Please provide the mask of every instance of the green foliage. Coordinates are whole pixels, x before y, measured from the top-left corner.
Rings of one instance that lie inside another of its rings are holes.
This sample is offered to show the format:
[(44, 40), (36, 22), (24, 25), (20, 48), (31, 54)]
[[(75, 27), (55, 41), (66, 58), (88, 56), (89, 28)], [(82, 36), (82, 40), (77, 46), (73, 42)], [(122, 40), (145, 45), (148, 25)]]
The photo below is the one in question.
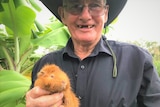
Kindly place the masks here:
[(1, 63), (0, 68), (0, 107), (16, 107), (16, 105), (23, 105), (25, 104), (20, 102), (25, 102), (25, 99), (21, 100), (21, 99), (29, 88), (30, 84), (31, 84), (29, 79), (20, 74), (22, 70), (23, 65), (27, 62), (29, 54), (31, 54), (33, 50), (32, 46), (30, 42), (31, 37), (32, 33), (31, 30), (34, 23), (34, 21), (36, 17), (36, 13), (29, 7), (28, 3), (24, 0), (1, 0), (0, 3), (0, 21), (1, 25), (0, 26), (4, 26), (5, 27), (1, 27), (0, 38), (0, 51), (1, 49), (0, 55), (0, 59)]
[[(41, 46), (47, 48), (48, 48), (54, 45), (54, 46), (58, 46), (58, 48), (61, 48), (65, 46), (70, 36), (67, 30), (67, 28), (58, 21), (56, 21), (52, 22), (49, 26), (50, 27), (47, 31), (46, 29), (47, 32), (43, 31), (42, 34), (38, 34), (41, 35), (35, 39), (32, 39), (31, 41), (34, 45), (35, 46)], [(38, 36), (39, 35), (35, 33), (37, 32), (33, 33)], [(50, 32), (49, 30), (50, 28)]]
[(8, 61), (8, 62), (9, 69), (14, 70), (18, 72), (20, 72), (21, 67), (21, 63), (24, 63), (28, 55), (29, 54), (30, 54), (32, 50), (30, 42), (31, 36), (31, 29), (33, 25), (34, 21), (36, 17), (36, 13), (29, 7), (28, 8), (27, 3), (21, 0), (3, 0), (1, 3), (1, 5), (3, 9), (4, 10), (0, 12), (0, 23), (2, 23), (6, 28), (6, 32), (9, 34), (6, 36), (0, 35), (1, 39), (0, 38), (1, 43), (0, 45), (3, 52), (4, 52), (4, 56), (0, 56), (4, 58), (6, 57)]
[(25, 101), (24, 97), (25, 93), (29, 88), (30, 84), (30, 80), (25, 77), (26, 75), (30, 77), (30, 73), (32, 68), (34, 64), (41, 56), (35, 56), (35, 52), (40, 46), (45, 48), (46, 49), (50, 48), (50, 47), (54, 46), (58, 47), (55, 49), (58, 49), (64, 47), (69, 37), (69, 35), (66, 28), (60, 22), (56, 21), (52, 22), (51, 24), (46, 27), (41, 24), (36, 19), (37, 13), (36, 9), (41, 10), (38, 5), (33, 1), (35, 0), (0, 0), (0, 55), (0, 107), (24, 107), (25, 105)]
[(15, 107), (17, 105), (21, 104), (21, 105), (25, 103), (25, 101), (26, 100), (22, 99), (29, 88), (30, 84), (31, 84), (30, 80), (25, 78), (25, 77), (18, 73), (10, 70), (9, 71), (5, 70), (2, 70), (0, 73), (0, 82), (1, 80), (0, 85), (0, 107)]
[(154, 62), (156, 68), (159, 75), (160, 77), (160, 60), (155, 59)]
[(31, 4), (30, 4), (25, 0), (3, 0), (2, 2), (1, 0), (0, 10), (4, 10), (0, 12), (0, 23), (2, 23), (5, 27), (0, 29), (1, 30), (0, 35), (0, 48), (2, 51), (0, 52), (1, 68), (2, 69), (7, 69), (17, 71), (15, 72), (23, 73), (27, 71), (32, 68), (37, 58), (33, 58), (34, 51), (40, 46), (45, 47), (46, 49), (51, 47), (52, 46), (57, 46), (57, 49), (61, 48), (65, 46), (68, 39), (70, 37), (68, 32), (66, 28), (59, 21), (55, 21), (53, 22), (49, 25), (47, 27), (39, 23), (36, 19), (36, 14), (37, 14), (31, 5), (32, 3), (37, 10), (37, 8), (40, 10), (36, 4), (36, 3), (31, 0)]

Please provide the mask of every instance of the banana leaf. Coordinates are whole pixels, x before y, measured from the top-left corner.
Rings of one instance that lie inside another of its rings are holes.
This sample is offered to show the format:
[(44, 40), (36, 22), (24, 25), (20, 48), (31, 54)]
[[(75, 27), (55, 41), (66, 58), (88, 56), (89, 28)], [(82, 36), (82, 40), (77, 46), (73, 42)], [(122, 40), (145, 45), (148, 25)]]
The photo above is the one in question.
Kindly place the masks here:
[(24, 97), (30, 86), (31, 82), (31, 81), (24, 76), (14, 71), (8, 70), (4, 70), (0, 71), (0, 107), (15, 107), (19, 105), (25, 105), (25, 101)]

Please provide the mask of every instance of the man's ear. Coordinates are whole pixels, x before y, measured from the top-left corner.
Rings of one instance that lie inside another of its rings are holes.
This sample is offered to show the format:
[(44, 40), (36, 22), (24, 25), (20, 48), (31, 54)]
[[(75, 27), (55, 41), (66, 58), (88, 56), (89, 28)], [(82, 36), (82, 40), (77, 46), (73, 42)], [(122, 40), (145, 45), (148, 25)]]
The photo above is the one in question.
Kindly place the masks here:
[(64, 11), (63, 7), (59, 7), (58, 9), (58, 13), (61, 18), (62, 23), (65, 25), (65, 21), (63, 20), (65, 20), (64, 15)]
[(107, 10), (105, 12), (105, 22), (107, 22), (108, 18), (109, 9), (109, 5), (108, 4), (106, 8)]

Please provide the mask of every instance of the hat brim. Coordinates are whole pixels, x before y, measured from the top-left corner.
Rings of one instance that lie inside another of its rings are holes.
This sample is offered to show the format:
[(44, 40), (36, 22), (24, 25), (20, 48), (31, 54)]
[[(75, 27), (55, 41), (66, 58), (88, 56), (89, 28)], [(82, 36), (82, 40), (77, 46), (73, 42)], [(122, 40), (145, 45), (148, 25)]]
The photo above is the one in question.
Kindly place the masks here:
[[(109, 4), (109, 8), (108, 19), (106, 23), (105, 22), (105, 26), (108, 26), (119, 14), (125, 5), (127, 1), (128, 0), (107, 0), (107, 4)], [(61, 22), (61, 19), (58, 13), (58, 7), (61, 6), (62, 6), (62, 0), (41, 0), (41, 2), (55, 15)]]

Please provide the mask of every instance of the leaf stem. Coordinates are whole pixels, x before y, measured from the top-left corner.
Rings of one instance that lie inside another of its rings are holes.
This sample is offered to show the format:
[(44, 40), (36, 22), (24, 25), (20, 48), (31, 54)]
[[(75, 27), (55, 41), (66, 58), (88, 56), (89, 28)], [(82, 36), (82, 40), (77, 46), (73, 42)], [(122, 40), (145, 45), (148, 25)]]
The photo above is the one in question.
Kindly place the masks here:
[(14, 38), (15, 42), (14, 41), (15, 45), (15, 52), (14, 56), (15, 54), (14, 59), (15, 57), (16, 70), (18, 72), (20, 72), (20, 66), (18, 66), (18, 64), (20, 60), (20, 56), (18, 55), (20, 55), (19, 50), (19, 38), (16, 36), (14, 36), (15, 40)]
[(9, 65), (9, 67), (11, 70), (15, 70), (14, 66), (14, 62), (12, 58), (9, 54), (9, 53), (5, 47), (3, 46), (2, 45), (2, 49), (4, 53), (4, 55), (5, 55)]

